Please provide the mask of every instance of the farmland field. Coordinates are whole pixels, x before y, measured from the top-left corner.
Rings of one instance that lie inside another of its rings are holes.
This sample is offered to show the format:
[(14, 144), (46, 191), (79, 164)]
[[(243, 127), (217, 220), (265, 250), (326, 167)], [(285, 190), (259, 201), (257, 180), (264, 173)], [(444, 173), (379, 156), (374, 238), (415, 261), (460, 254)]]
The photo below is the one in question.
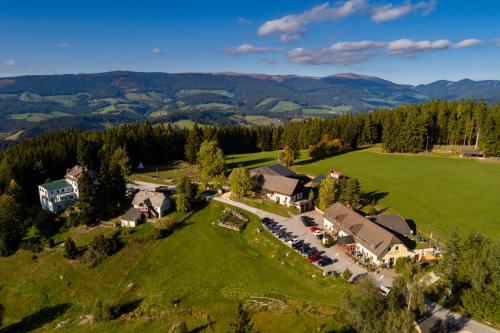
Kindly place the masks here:
[[(333, 169), (359, 179), (364, 192), (376, 191), (379, 198), (378, 207), (387, 208), (386, 212), (394, 212), (414, 221), (417, 226), (417, 230), (428, 235), (447, 237), (455, 225), (462, 234), (472, 231), (482, 233), (496, 239), (500, 238), (500, 163), (438, 156), (385, 154), (370, 149), (356, 151), (314, 162), (308, 162), (306, 154), (302, 152), (300, 162), (291, 168), (297, 172), (313, 176), (326, 173)], [(277, 162), (278, 152), (260, 152), (262, 153), (234, 155), (228, 157), (228, 167), (234, 167), (241, 163), (247, 167), (254, 167)]]
[[(312, 332), (321, 327), (323, 331), (342, 331), (345, 320), (336, 307), (347, 286), (343, 280), (322, 276), (320, 271), (266, 232), (256, 232), (260, 223), (255, 216), (245, 213), (251, 220), (242, 233), (215, 227), (212, 223), (222, 215), (223, 205), (213, 201), (202, 210), (191, 216), (169, 236), (160, 240), (142, 239), (152, 229), (151, 225), (141, 225), (134, 234), (124, 236), (131, 239), (123, 249), (94, 268), (90, 268), (83, 262), (64, 260), (60, 246), (34, 256), (29, 252), (20, 250), (13, 256), (0, 259), (0, 298), (5, 307), (4, 330), (9, 332), (52, 331), (59, 322), (68, 321), (57, 332), (168, 332), (176, 323), (185, 322), (188, 331), (202, 331), (227, 332), (232, 330), (230, 325), (237, 320), (239, 303), (248, 308), (252, 324), (257, 331), (287, 332), (295, 331)], [(81, 316), (91, 312), (97, 299), (109, 304), (127, 304), (120, 318), (91, 325), (80, 325)], [(88, 234), (77, 235), (80, 230), (71, 233), (79, 245), (84, 244), (101, 231), (94, 229)]]

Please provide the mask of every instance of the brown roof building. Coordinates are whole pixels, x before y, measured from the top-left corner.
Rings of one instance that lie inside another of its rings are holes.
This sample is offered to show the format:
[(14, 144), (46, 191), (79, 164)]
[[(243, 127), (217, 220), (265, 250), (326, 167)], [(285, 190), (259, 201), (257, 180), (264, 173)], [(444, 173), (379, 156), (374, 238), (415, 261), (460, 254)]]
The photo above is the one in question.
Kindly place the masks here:
[(371, 221), (340, 203), (338, 202), (328, 208), (324, 213), (324, 228), (334, 232), (339, 236), (352, 236), (356, 244), (356, 252), (364, 257), (372, 260), (377, 263), (383, 263), (392, 266), (397, 258), (409, 256), (413, 256), (412, 252), (408, 250), (404, 244), (395, 235), (379, 225)]
[(375, 215), (370, 217), (370, 220), (384, 228), (388, 231), (400, 237), (402, 236), (407, 237), (413, 234), (413, 232), (408, 224), (406, 220), (399, 215), (395, 214), (382, 214), (380, 215)]

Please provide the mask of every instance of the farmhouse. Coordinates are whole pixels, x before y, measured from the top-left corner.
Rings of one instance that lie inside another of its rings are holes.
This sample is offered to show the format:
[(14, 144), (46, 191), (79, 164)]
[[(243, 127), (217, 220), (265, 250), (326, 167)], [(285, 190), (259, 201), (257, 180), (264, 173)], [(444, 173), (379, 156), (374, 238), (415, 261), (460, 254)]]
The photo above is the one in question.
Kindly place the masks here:
[[(407, 248), (399, 238), (379, 225), (369, 220), (338, 202), (326, 209), (324, 216), (324, 228), (341, 237), (343, 245), (354, 247), (354, 254), (368, 261), (378, 264), (383, 264), (391, 268), (399, 257), (414, 257), (414, 253)], [(342, 238), (348, 236), (352, 236), (352, 240), (349, 238)], [(344, 243), (344, 239), (349, 241)], [(354, 246), (351, 245), (354, 241)]]
[(146, 191), (139, 191), (135, 196), (132, 202), (133, 207), (139, 210), (142, 214), (148, 218), (159, 218), (164, 216), (167, 211), (170, 207), (170, 201), (164, 194), (160, 192)]
[(125, 214), (120, 217), (121, 226), (124, 227), (135, 227), (141, 222), (142, 218), (142, 213), (139, 209), (132, 207), (125, 213)]
[(279, 204), (286, 206), (296, 206), (302, 200), (303, 194), (303, 186), (296, 173), (279, 164), (261, 167), (249, 171), (254, 180), (256, 189), (264, 194), (269, 199)]

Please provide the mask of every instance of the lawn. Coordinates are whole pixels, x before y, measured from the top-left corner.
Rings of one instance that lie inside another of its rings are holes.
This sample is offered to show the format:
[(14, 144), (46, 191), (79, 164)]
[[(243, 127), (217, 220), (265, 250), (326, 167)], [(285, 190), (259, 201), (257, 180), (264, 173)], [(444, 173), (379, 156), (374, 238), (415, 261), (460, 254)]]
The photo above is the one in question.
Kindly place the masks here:
[(191, 177), (195, 181), (199, 181), (199, 174), (198, 167), (183, 161), (178, 161), (168, 165), (158, 167), (158, 173), (155, 168), (151, 168), (151, 170), (145, 171), (140, 173), (132, 174), (129, 178), (140, 181), (151, 182), (161, 184), (173, 185), (182, 177), (187, 175)]
[[(342, 330), (345, 320), (336, 307), (347, 286), (342, 280), (322, 277), (320, 271), (265, 231), (259, 233), (260, 223), (254, 215), (243, 213), (251, 219), (243, 233), (215, 227), (211, 224), (220, 217), (225, 206), (212, 201), (207, 207), (191, 216), (169, 236), (163, 240), (129, 242), (121, 251), (92, 269), (80, 262), (64, 260), (60, 249), (41, 253), (34, 257), (26, 251), (20, 251), (13, 256), (0, 259), (0, 299), (5, 307), (4, 326), (21, 323), (6, 330), (23, 332), (29, 330), (48, 331), (64, 320), (70, 320), (58, 332), (166, 332), (177, 322), (185, 322), (188, 330), (224, 332), (231, 331), (230, 324), (236, 319), (238, 304), (242, 303), (249, 310), (252, 322), (257, 331), (288, 332), (335, 331)], [(128, 303), (131, 312), (109, 322), (79, 326), (80, 316), (90, 313), (97, 299), (114, 304)]]
[[(414, 221), (418, 230), (428, 235), (447, 237), (455, 225), (461, 233), (473, 231), (485, 234), (496, 239), (500, 238), (500, 163), (439, 156), (384, 154), (371, 150), (361, 150), (310, 163), (303, 151), (301, 158), (302, 162), (291, 168), (297, 172), (313, 176), (327, 173), (333, 169), (338, 170), (349, 176), (359, 178), (364, 192), (377, 192), (379, 207), (387, 208), (387, 212), (394, 212)], [(233, 155), (228, 158), (228, 166), (235, 167), (240, 163), (248, 168), (275, 163), (277, 159), (277, 152), (262, 152), (253, 154)]]
[(291, 111), (299, 108), (301, 107), (297, 104), (293, 102), (287, 101), (279, 101), (277, 104), (272, 107), (269, 111), (272, 112), (282, 112)]
[(276, 203), (270, 200), (255, 198), (243, 197), (245, 198), (232, 198), (235, 200), (243, 203), (249, 206), (261, 209), (274, 214), (285, 217), (290, 217), (299, 214), (298, 209), (291, 207), (286, 207), (282, 205)]

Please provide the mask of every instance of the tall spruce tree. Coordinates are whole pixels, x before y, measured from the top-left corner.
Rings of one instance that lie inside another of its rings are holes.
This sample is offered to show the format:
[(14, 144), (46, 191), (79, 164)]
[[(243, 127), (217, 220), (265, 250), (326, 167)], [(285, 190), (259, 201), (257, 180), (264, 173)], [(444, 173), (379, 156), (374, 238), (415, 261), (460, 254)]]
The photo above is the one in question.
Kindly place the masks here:
[(189, 132), (185, 146), (185, 157), (188, 162), (192, 164), (197, 163), (198, 152), (200, 148), (201, 144), (203, 140), (203, 130), (199, 128), (196, 123)]
[(94, 225), (98, 223), (99, 211), (101, 202), (99, 201), (100, 199), (97, 194), (97, 186), (94, 178), (85, 168), (79, 180), (79, 197), (77, 202), (77, 206), (79, 210), (78, 215), (80, 223), (90, 226)]

